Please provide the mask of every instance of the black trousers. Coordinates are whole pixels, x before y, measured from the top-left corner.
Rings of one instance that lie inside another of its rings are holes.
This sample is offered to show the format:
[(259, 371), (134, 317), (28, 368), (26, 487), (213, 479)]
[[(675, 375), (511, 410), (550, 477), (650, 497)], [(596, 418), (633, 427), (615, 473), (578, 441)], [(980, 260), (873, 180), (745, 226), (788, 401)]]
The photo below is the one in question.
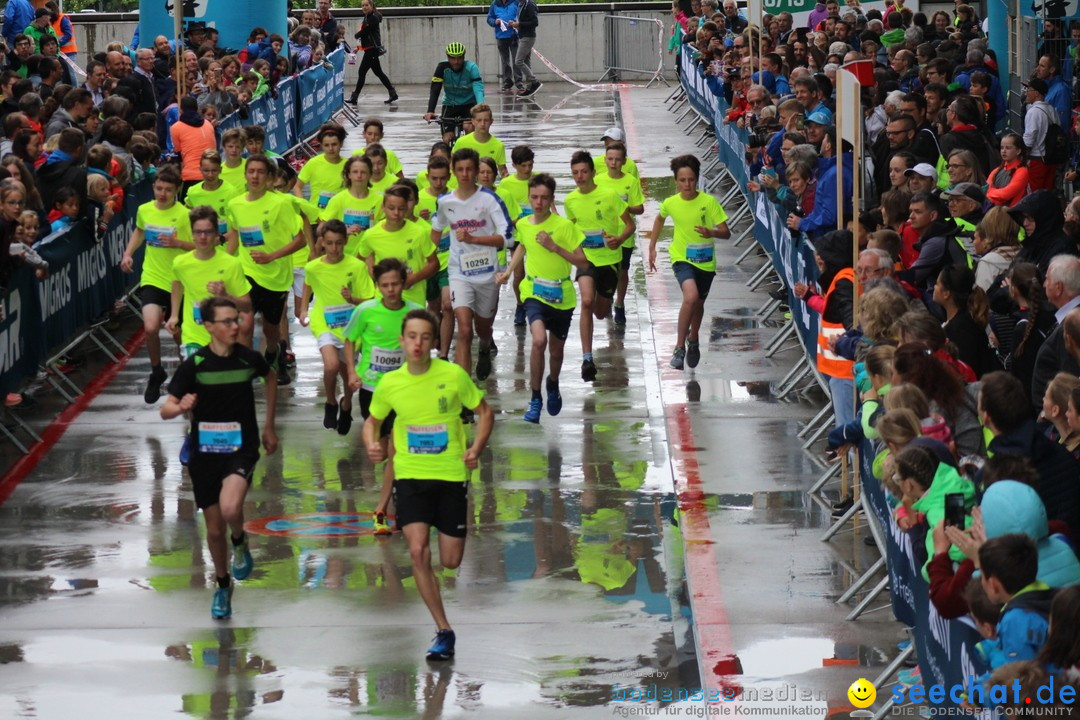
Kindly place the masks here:
[(382, 69), (380, 59), (377, 50), (376, 49), (365, 50), (360, 64), (357, 84), (353, 94), (354, 98), (358, 97), (364, 86), (368, 71), (371, 70), (391, 95), (395, 95), (396, 93), (391, 81)]

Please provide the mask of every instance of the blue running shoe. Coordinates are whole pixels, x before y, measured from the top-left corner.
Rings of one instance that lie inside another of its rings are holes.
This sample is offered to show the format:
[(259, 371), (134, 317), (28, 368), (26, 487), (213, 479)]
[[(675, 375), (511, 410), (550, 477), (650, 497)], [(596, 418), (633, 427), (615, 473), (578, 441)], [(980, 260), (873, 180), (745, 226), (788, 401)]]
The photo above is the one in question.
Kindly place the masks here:
[(191, 455), (191, 437), (190, 432), (184, 436), (185, 437), (179, 453), (179, 460), (182, 466), (188, 466)]
[(547, 391), (547, 399), (549, 415), (556, 416), (561, 412), (562, 406), (562, 400), (560, 392), (556, 390), (552, 391), (549, 387)]
[(538, 424), (540, 420), (543, 403), (541, 399), (534, 399), (530, 401), (529, 406), (524, 415), (524, 420), (531, 423)]
[(246, 580), (250, 575), (254, 566), (253, 559), (249, 547), (247, 539), (242, 543), (234, 546), (231, 571), (234, 578), (238, 580)]
[(455, 634), (453, 630), (446, 629), (438, 631), (432, 646), (428, 649), (426, 659), (429, 661), (444, 661), (452, 659), (455, 653)]
[(228, 588), (224, 588), (218, 587), (215, 592), (212, 604), (211, 611), (212, 618), (217, 619), (226, 619), (231, 617), (231, 600), (233, 589), (231, 583)]

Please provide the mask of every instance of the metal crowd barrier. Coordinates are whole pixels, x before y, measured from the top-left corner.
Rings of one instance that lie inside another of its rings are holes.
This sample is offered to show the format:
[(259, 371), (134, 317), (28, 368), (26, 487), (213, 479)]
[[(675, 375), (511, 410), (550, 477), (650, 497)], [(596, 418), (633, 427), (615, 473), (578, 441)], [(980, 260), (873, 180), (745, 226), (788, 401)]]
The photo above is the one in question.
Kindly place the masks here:
[(666, 86), (670, 85), (663, 74), (665, 26), (662, 20), (619, 15), (604, 15), (605, 50), (605, 72), (597, 82), (602, 82), (609, 78), (617, 81), (626, 73), (650, 76), (645, 87), (650, 87), (655, 83), (662, 83)]

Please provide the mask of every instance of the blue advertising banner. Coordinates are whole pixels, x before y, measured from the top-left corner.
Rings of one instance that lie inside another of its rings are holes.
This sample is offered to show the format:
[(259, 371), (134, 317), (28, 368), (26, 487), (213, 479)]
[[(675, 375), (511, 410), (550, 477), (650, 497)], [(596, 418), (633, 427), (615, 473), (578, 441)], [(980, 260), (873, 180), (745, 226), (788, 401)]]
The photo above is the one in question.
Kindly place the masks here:
[(297, 76), (299, 83), (299, 117), (297, 121), (300, 137), (307, 137), (317, 131), (320, 125), (325, 122), (343, 107), (345, 84), (345, 50), (338, 50), (326, 57), (330, 67), (325, 65), (310, 69)]
[(254, 125), (262, 127), (266, 133), (266, 147), (276, 153), (283, 154), (293, 147), (297, 140), (297, 131), (295, 123), (296, 81), (293, 77), (279, 81), (276, 90), (277, 96), (272, 98), (269, 92), (249, 104), (249, 117), (242, 125)]
[[(924, 686), (939, 684), (947, 688), (957, 685), (967, 687), (970, 676), (978, 677), (988, 669), (974, 650), (974, 645), (982, 639), (968, 618), (949, 620), (941, 617), (929, 599), (929, 586), (921, 574), (922, 561), (911, 536), (897, 527), (883, 489), (872, 473), (874, 453), (872, 443), (864, 442), (861, 451), (861, 482), (868, 509), (883, 530), (893, 612), (897, 620), (912, 629), (922, 674)], [(801, 234), (793, 237), (774, 205), (763, 193), (747, 194), (754, 216), (754, 238), (769, 255), (774, 267), (790, 291), (796, 282), (811, 282), (817, 275), (812, 249)], [(728, 109), (724, 100), (711, 92), (699, 68), (685, 51), (682, 56), (682, 84), (691, 105), (715, 130), (719, 157), (744, 190), (749, 179), (745, 153), (747, 133), (721, 121)], [(789, 305), (806, 354), (812, 359), (816, 356), (817, 319), (803, 304), (790, 297)], [(948, 697), (934, 709), (956, 707)], [(885, 689), (881, 688), (878, 695), (886, 697)]]

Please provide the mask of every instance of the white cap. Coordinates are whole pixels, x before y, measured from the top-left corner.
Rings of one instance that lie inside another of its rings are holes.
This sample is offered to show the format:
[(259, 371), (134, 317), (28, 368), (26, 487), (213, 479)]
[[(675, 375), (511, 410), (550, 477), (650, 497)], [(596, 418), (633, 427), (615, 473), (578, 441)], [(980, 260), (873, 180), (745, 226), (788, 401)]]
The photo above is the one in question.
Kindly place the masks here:
[(905, 175), (909, 177), (916, 174), (929, 178), (937, 179), (937, 173), (934, 167), (926, 163), (919, 163), (912, 168), (905, 171)]
[(617, 127), (613, 127), (606, 130), (602, 136), (602, 139), (610, 139), (621, 142), (625, 140), (625, 136), (622, 130)]

